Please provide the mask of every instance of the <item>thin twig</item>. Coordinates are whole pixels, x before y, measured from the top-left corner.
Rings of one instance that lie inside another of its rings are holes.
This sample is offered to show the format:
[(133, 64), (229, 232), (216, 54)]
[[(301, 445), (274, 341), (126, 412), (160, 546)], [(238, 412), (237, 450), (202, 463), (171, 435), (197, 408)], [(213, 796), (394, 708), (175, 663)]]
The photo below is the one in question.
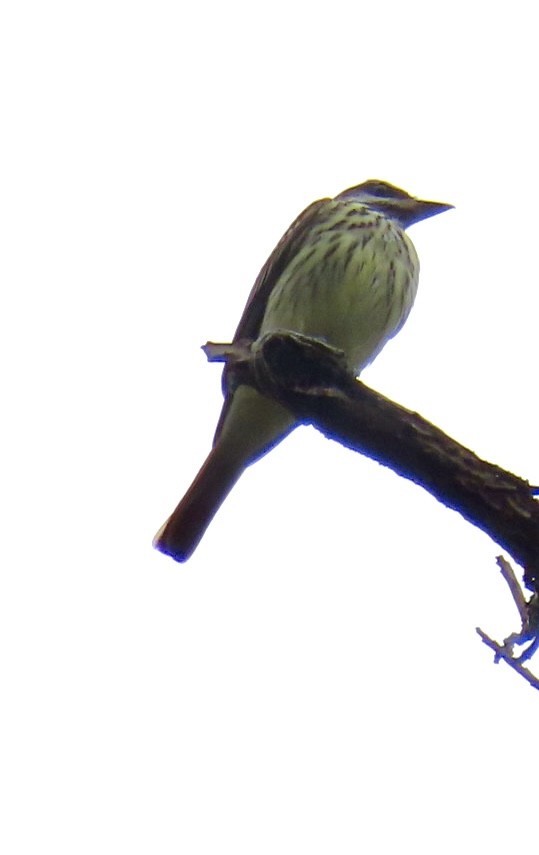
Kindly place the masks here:
[(491, 638), (479, 628), (475, 628), (483, 642), (495, 652), (495, 661), (497, 662), (501, 659), (509, 665), (509, 666), (518, 673), (534, 688), (539, 690), (539, 678), (535, 677), (522, 663), (521, 659), (516, 659), (509, 655), (504, 645), (499, 644)]
[(500, 554), (496, 559), (498, 565), (500, 569), (501, 573), (509, 588), (521, 619), (523, 628), (528, 622), (528, 615), (527, 602), (511, 564)]
[[(537, 608), (533, 597), (527, 601), (512, 566), (502, 555), (496, 559), (503, 577), (507, 584), (519, 613), (521, 621), (521, 629), (504, 639), (503, 644), (499, 644), (478, 627), (476, 630), (485, 644), (495, 651), (495, 662), (498, 663), (501, 659), (523, 677), (534, 688), (539, 689), (539, 679), (526, 668), (523, 663), (531, 658), (539, 646), (539, 628), (537, 622)], [(521, 646), (527, 643), (531, 642), (521, 654), (515, 654), (515, 645)]]

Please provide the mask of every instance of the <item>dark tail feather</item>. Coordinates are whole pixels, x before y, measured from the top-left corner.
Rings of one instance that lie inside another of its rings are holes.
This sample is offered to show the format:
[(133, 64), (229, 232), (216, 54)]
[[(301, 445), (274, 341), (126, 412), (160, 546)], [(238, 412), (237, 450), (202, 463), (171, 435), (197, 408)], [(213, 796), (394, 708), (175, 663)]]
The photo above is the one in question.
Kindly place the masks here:
[(155, 548), (179, 562), (185, 562), (194, 551), (218, 509), (244, 470), (235, 460), (232, 464), (218, 443), (210, 453), (191, 486), (173, 513), (157, 533), (153, 542)]

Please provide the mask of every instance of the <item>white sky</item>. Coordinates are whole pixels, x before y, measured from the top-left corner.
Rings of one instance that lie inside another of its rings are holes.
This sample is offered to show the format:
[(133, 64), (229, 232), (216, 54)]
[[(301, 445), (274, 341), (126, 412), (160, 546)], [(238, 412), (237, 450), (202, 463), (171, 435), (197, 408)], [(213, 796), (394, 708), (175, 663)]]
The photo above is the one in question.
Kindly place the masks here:
[(2, 587), (0, 598), (3, 850), (7, 853), (284, 853), (507, 853), (529, 845), (530, 826), (522, 810), (535, 786), (537, 693), (493, 659), (474, 633), (476, 624), (500, 638), (518, 625), (494, 559), (500, 548), (414, 485), (303, 428), (242, 477), (189, 564), (180, 567), (151, 549), (151, 537), (179, 499), (207, 453), (220, 407), (220, 369), (207, 364), (199, 345), (231, 336), (256, 273), (286, 227), (307, 203), (371, 177), (389, 180), (417, 195), (452, 202), (456, 209), (410, 230), (422, 263), (419, 297), (407, 326), (364, 375), (365, 382), (430, 419), (482, 456), (539, 484), (536, 416), (537, 252), (537, 61), (535, 9), (532, 3), (361, 3), (187, 4), (159, 2), (6, 2), (0, 23), (2, 264), (4, 393)]

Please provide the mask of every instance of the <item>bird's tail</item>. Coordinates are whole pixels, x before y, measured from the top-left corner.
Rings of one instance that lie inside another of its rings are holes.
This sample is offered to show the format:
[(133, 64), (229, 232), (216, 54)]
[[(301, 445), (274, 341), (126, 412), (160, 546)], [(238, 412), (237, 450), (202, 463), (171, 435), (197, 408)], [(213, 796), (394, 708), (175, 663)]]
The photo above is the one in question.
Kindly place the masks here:
[(195, 549), (217, 511), (243, 471), (243, 467), (238, 466), (237, 460), (232, 460), (224, 453), (221, 445), (217, 444), (210, 453), (186, 494), (168, 519), (156, 534), (153, 543), (154, 547), (179, 562), (185, 562)]
[(258, 459), (281, 440), (296, 425), (293, 416), (278, 403), (262, 396), (250, 387), (239, 386), (226, 412), (226, 418), (220, 422), (219, 432), (213, 448), (185, 496), (154, 538), (154, 547), (180, 562), (186, 561), (195, 549), (218, 509), (246, 467)]

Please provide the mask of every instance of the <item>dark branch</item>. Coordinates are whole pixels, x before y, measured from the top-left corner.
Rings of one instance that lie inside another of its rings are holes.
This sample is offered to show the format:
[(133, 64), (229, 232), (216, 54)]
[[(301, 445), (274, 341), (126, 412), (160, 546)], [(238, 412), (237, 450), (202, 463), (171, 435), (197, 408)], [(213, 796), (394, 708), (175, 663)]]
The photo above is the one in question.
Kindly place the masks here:
[(208, 344), (205, 349), (210, 360), (227, 362), (234, 381), (252, 385), (264, 394), (275, 398), (293, 412), (302, 423), (312, 424), (327, 436), (391, 468), (400, 475), (415, 482), (487, 534), (525, 568), (524, 581), (529, 590), (539, 593), (539, 505), (528, 482), (478, 457), (417, 414), (394, 403), (367, 387), (352, 376), (341, 353), (323, 343), (295, 334), (280, 334), (267, 335), (251, 347), (247, 344), (223, 345)]

